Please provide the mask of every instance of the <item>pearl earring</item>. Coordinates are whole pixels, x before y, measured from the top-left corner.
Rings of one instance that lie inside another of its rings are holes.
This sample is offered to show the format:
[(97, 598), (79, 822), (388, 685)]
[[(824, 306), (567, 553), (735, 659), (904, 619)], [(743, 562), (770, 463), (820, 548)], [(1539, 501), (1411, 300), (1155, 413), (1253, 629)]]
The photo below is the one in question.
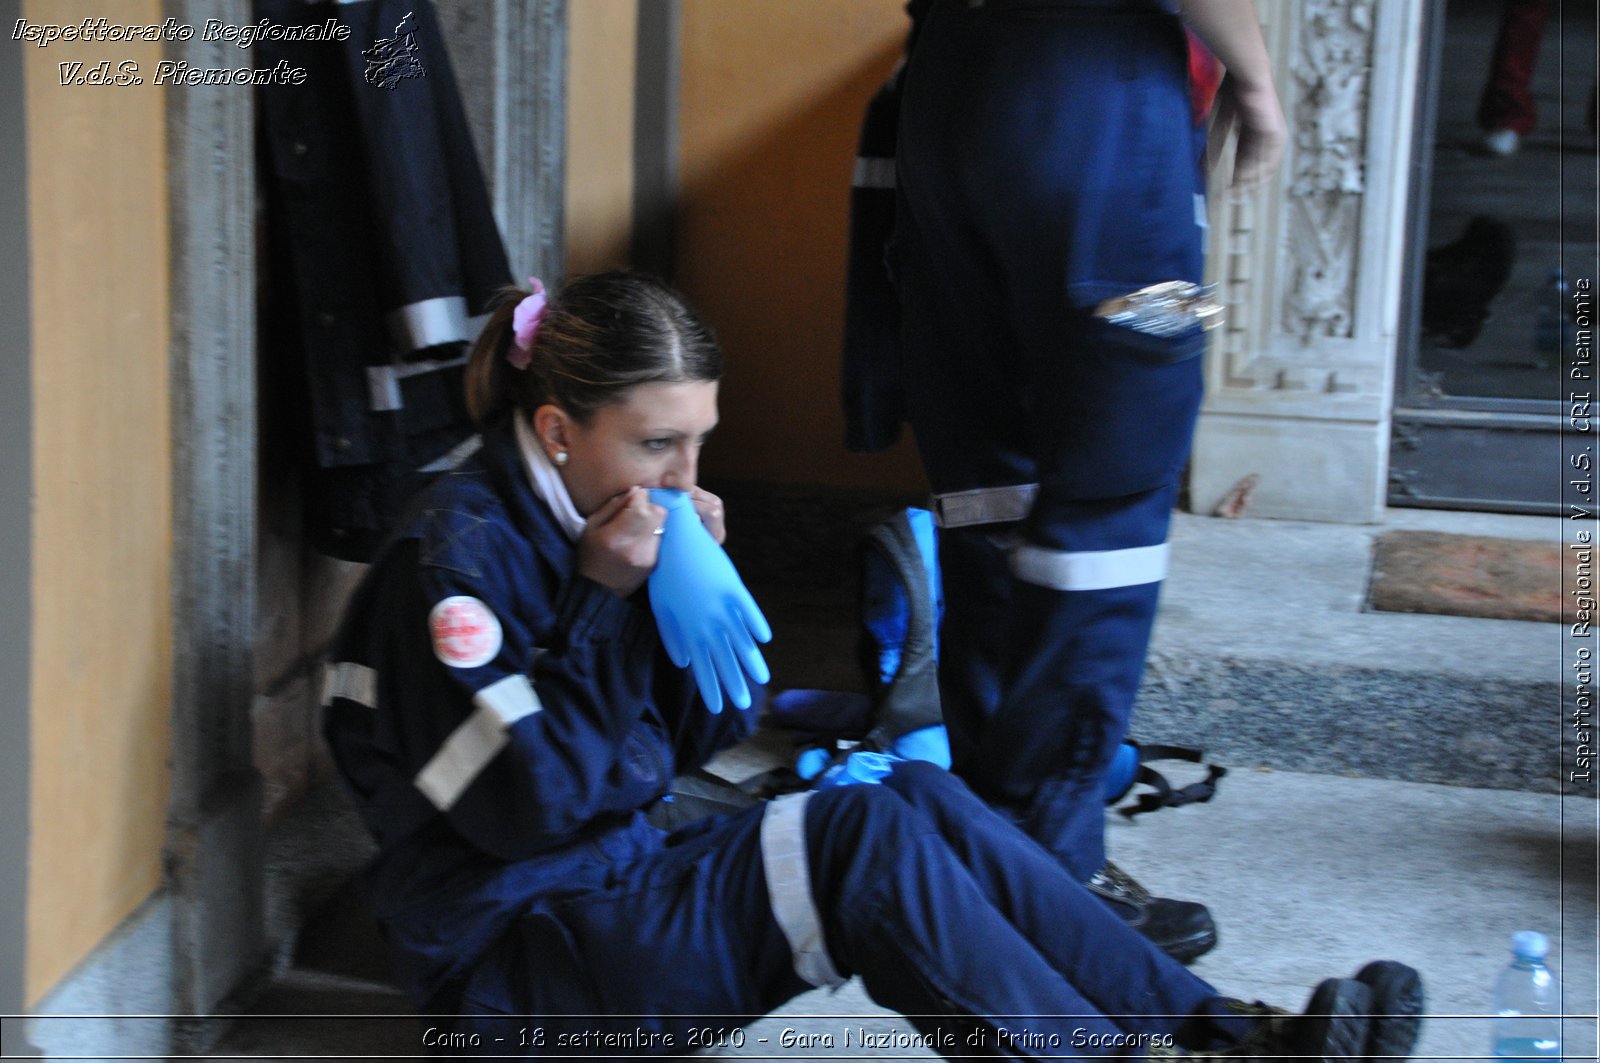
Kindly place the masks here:
[(552, 457), (553, 463), (558, 466), (564, 466), (567, 462), (569, 457), (568, 452), (564, 450), (559, 450)]

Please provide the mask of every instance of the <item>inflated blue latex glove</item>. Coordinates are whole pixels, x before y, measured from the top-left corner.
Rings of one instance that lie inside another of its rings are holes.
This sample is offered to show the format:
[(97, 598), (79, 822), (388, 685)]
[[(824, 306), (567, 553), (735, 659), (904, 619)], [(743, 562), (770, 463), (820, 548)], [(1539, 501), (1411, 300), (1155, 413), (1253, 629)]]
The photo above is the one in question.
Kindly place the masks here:
[(756, 643), (770, 641), (771, 629), (726, 554), (702, 523), (685, 491), (650, 489), (650, 500), (668, 511), (660, 545), (658, 562), (648, 578), (650, 601), (666, 651), (676, 665), (691, 668), (703, 700), (712, 713), (721, 712), (723, 687), (738, 708), (748, 708), (752, 701), (745, 673), (758, 684), (765, 684), (771, 676)]

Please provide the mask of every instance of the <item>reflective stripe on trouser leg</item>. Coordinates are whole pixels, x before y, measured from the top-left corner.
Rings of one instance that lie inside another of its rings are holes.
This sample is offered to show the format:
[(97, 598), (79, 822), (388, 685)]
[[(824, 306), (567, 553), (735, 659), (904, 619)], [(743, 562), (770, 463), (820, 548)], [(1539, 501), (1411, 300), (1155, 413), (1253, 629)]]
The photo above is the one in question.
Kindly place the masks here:
[(1086, 502), (1061, 499), (1045, 489), (1029, 518), (1024, 544), (1011, 552), (1013, 627), (1006, 703), (991, 724), (985, 754), (996, 754), (1007, 746), (1023, 750), (1011, 759), (1011, 771), (1033, 787), (1025, 810), (1024, 827), (1082, 880), (1105, 862), (1102, 777), (1129, 730), (1169, 553), (1166, 541), (1176, 489), (1171, 485), (1124, 498)]
[(1038, 484), (1028, 483), (994, 487), (986, 487), (934, 494), (932, 508), (938, 527), (949, 528), (986, 524), (1016, 523), (1026, 518), (1038, 492)]
[(790, 947), (795, 972), (812, 986), (837, 986), (843, 982), (827, 952), (820, 916), (815, 904), (805, 837), (805, 808), (812, 794), (808, 792), (780, 797), (769, 804), (761, 824), (760, 845), (772, 913)]
[(1089, 503), (1059, 502), (1044, 493), (1026, 523), (1027, 544), (1018, 547), (994, 534), (1002, 529), (975, 527), (945, 529), (940, 540), (947, 602), (941, 652), (942, 692), (958, 771), (985, 796), (1009, 808), (1011, 816), (1082, 880), (1104, 862), (1103, 805), (1097, 789), (1106, 766), (1127, 733), (1167, 556), (1166, 538), (1174, 489), (1169, 486), (1130, 498)]
[(1162, 582), (1167, 572), (1168, 546), (1163, 542), (1158, 545), (1108, 550), (1054, 550), (1029, 544), (1019, 545), (1011, 554), (1011, 568), (1014, 575), (1028, 583), (1060, 591), (1092, 591)]

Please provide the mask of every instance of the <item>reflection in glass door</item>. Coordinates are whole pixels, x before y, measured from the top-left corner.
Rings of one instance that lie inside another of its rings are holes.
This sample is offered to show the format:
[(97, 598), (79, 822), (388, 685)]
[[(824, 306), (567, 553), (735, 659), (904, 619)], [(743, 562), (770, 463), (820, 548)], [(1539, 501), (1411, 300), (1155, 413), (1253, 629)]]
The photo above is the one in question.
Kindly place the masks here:
[(1432, 4), (1419, 124), (1407, 343), (1402, 346), (1390, 466), (1390, 504), (1538, 512), (1561, 512), (1567, 459), (1589, 442), (1573, 414), (1593, 399), (1592, 325), (1596, 269), (1595, 4), (1554, 0), (1454, 0)]

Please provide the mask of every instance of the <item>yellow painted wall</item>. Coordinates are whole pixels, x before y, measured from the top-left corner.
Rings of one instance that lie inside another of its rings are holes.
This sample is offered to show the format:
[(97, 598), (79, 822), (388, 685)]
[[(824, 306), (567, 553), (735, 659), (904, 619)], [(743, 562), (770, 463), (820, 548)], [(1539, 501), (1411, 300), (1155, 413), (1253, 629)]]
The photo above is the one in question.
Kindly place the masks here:
[[(168, 381), (168, 250), (162, 91), (148, 83), (161, 53), (158, 43), (55, 44), (24, 48), (32, 284), (34, 463), (31, 831), (26, 992), (35, 1003), (159, 884), (168, 780), (171, 626), (169, 562), (172, 540)], [(32, 23), (73, 23), (101, 15), (116, 23), (160, 23), (164, 12), (158, 0), (26, 0), (22, 13)], [(137, 62), (147, 79), (144, 86), (60, 85), (57, 64), (82, 60), (88, 68), (104, 59)]]
[(569, 6), (568, 99), (565, 238), (567, 275), (628, 265), (632, 228), (634, 173), (633, 144), (637, 0), (579, 0)]
[(723, 340), (729, 363), (721, 401), (722, 423), (704, 462), (708, 474), (748, 479), (917, 490), (924, 484), (913, 452), (907, 443), (882, 455), (862, 456), (845, 453), (839, 387), (849, 186), (863, 108), (898, 60), (907, 26), (903, 0), (683, 0), (680, 121), (680, 192), (676, 280)]

